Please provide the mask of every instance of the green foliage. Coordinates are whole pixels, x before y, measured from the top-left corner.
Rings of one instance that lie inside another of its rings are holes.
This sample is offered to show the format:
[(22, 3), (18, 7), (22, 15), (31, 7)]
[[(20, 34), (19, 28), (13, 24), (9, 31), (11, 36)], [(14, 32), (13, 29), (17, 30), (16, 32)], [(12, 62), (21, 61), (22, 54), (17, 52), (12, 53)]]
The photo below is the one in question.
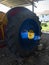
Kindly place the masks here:
[(41, 23), (42, 31), (49, 31), (49, 22), (44, 22), (46, 23)]
[(41, 26), (47, 27), (48, 26), (47, 23), (41, 23)]

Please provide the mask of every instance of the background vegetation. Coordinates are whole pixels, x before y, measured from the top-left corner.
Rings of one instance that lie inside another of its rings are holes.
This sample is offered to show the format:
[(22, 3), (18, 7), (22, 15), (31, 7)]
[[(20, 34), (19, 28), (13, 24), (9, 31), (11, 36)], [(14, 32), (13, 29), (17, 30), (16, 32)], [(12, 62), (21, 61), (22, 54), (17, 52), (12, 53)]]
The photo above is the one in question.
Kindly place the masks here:
[(41, 23), (42, 29), (42, 31), (49, 31), (49, 21), (47, 22), (45, 22)]

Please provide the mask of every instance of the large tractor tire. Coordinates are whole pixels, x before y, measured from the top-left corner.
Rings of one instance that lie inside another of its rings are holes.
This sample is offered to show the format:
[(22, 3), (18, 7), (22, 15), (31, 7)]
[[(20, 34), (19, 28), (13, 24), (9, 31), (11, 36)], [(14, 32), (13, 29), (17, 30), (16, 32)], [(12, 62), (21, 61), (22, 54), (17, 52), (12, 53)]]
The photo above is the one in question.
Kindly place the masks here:
[(8, 11), (6, 15), (7, 15), (8, 23), (7, 22), (6, 33), (6, 41), (7, 45), (11, 52), (15, 54), (16, 55), (22, 56), (23, 57), (28, 56), (32, 53), (34, 53), (32, 52), (36, 50), (35, 49), (39, 44), (39, 42), (41, 34), (41, 28), (39, 18), (35, 15), (37, 14), (35, 14), (29, 10), (23, 7), (17, 7), (13, 8), (9, 11)]

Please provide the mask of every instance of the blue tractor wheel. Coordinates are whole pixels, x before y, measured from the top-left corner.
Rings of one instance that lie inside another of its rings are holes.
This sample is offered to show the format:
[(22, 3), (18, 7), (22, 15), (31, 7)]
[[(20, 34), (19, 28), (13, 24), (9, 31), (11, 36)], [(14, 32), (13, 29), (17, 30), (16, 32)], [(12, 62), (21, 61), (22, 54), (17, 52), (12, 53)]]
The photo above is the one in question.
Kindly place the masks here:
[(35, 15), (37, 14), (35, 14), (29, 10), (23, 7), (17, 7), (13, 8), (9, 11), (6, 13), (8, 21), (6, 29), (6, 42), (8, 46), (8, 47), (12, 53), (14, 53), (16, 55), (23, 56), (21, 57), (29, 56), (34, 50), (35, 52), (35, 48), (39, 45), (39, 41), (41, 36), (41, 28), (39, 18)]

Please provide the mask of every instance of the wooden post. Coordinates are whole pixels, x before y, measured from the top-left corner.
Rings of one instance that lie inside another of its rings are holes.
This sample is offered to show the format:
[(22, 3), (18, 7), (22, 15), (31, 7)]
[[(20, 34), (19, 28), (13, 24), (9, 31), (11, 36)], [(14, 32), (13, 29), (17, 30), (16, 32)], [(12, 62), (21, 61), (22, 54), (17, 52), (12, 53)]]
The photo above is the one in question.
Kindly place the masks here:
[(34, 2), (32, 2), (32, 12), (34, 12)]

